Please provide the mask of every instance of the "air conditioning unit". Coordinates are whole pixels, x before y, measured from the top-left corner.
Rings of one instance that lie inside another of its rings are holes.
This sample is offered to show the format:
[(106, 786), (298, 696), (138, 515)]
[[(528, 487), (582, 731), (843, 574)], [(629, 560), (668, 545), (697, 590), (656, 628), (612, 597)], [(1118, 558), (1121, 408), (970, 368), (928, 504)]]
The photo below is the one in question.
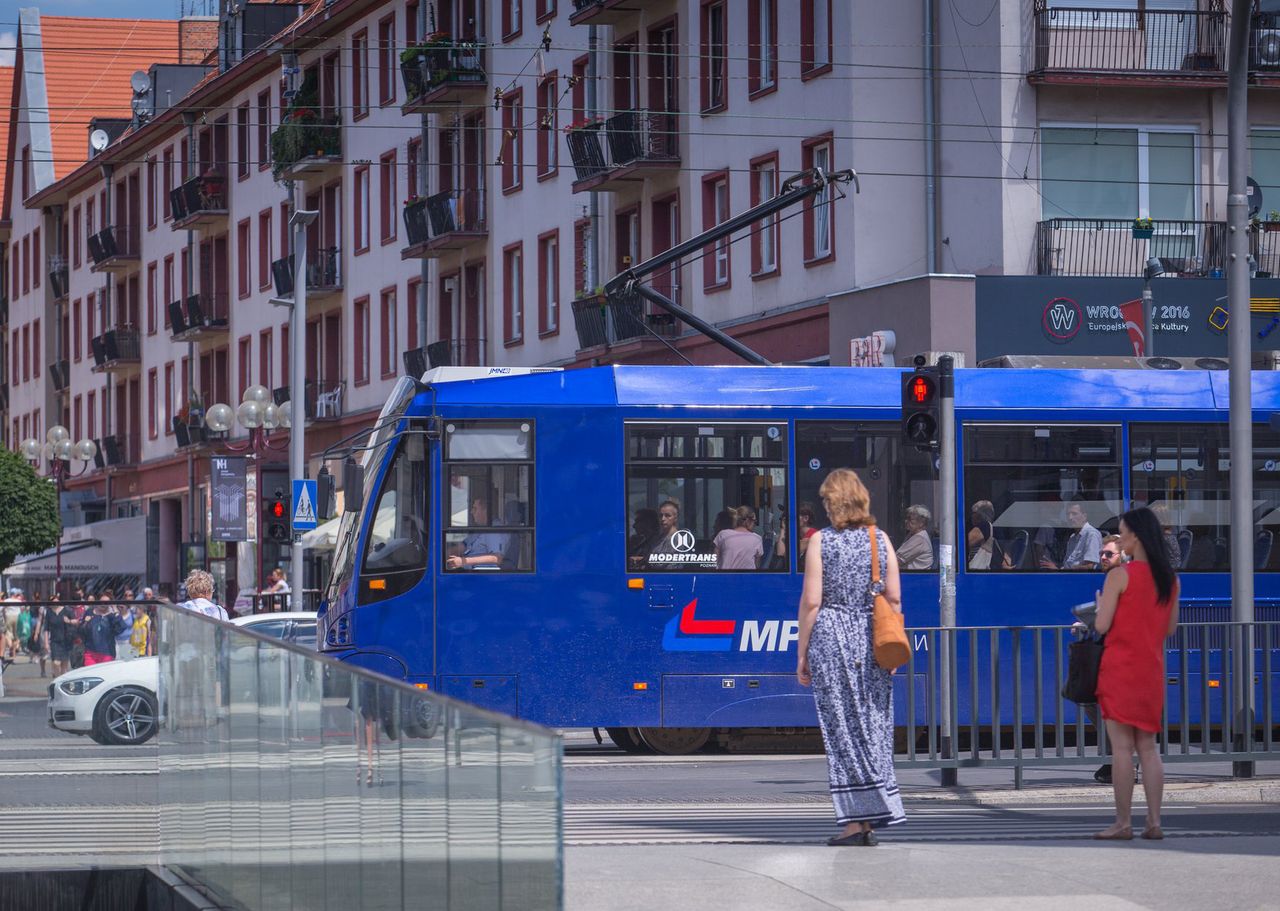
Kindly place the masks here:
[(1251, 69), (1280, 69), (1280, 28), (1265, 28), (1254, 30)]

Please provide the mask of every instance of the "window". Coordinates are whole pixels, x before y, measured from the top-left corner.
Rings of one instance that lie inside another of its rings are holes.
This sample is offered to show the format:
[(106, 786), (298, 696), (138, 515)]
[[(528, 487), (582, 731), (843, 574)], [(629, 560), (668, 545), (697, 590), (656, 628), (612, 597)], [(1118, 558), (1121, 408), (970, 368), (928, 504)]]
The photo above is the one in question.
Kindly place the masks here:
[(395, 28), (395, 18), (394, 13), (379, 21), (378, 28), (379, 41), (378, 52), (379, 104), (385, 106), (394, 103), (398, 55), (396, 47)]
[(557, 4), (556, 0), (536, 0), (535, 11), (535, 21), (540, 24), (547, 20), (555, 17), (557, 10)]
[[(273, 358), (273, 330), (269, 328), (261, 331), (259, 335), (259, 383), (269, 389), (273, 388), (272, 366)], [(287, 377), (281, 384), (287, 384)]]
[(166, 329), (170, 327), (168, 304), (175, 302), (180, 299), (174, 288), (174, 261), (172, 254), (164, 258), (163, 265), (163, 300), (165, 304), (163, 322)]
[(370, 185), (368, 165), (363, 165), (356, 169), (354, 177), (354, 223), (353, 227), (356, 250), (357, 255), (368, 251), (370, 242), (369, 193)]
[(292, 381), (290, 370), (290, 341), (289, 324), (286, 322), (280, 326), (280, 344), (281, 386), (288, 387)]
[[(829, 523), (817, 491), (833, 467), (852, 467), (870, 491), (872, 507), (884, 529), (911, 561), (899, 560), (902, 570), (936, 571), (937, 564), (935, 549), (937, 526), (935, 517), (939, 491), (929, 455), (901, 445), (901, 427), (896, 423), (833, 421), (796, 421), (795, 478), (797, 521), (788, 525), (790, 553), (796, 553), (796, 570), (803, 573), (803, 560), (809, 529), (826, 527)], [(913, 511), (914, 516), (929, 516), (918, 529), (925, 532), (925, 540), (910, 544), (897, 536), (909, 507), (923, 508)], [(806, 512), (810, 521), (802, 527)]]
[(268, 208), (260, 211), (258, 218), (258, 257), (259, 289), (265, 289), (270, 287), (272, 279), (271, 266), (273, 259), (272, 248), (272, 209)]
[[(96, 392), (92, 390), (87, 393), (86, 406), (86, 436), (90, 438), (96, 438)], [(106, 429), (104, 421), (104, 430)]]
[(31, 367), (30, 324), (23, 326), (21, 330), (22, 352), (22, 380), (25, 382), (31, 378)]
[[(73, 267), (77, 269), (81, 267), (82, 257), (81, 208), (77, 205), (72, 209), (71, 239)], [(166, 206), (166, 218), (167, 216), (167, 204)]]
[(157, 206), (156, 202), (157, 188), (157, 164), (154, 156), (149, 156), (146, 160), (146, 201), (148, 229), (155, 229), (157, 222)]
[[(162, 217), (166, 221), (170, 220), (172, 216), (170, 191), (174, 189), (173, 174), (173, 149), (171, 145), (164, 149), (162, 156), (162, 166), (161, 177), (162, 181), (161, 204)], [(76, 224), (78, 225), (78, 218)]]
[(422, 283), (420, 278), (413, 278), (408, 280), (406, 287), (406, 309), (407, 329), (405, 346), (407, 350), (420, 347), (419, 334), (418, 305)]
[(32, 287), (37, 290), (40, 286), (44, 266), (42, 262), (41, 251), (41, 237), (40, 230), (37, 226), (32, 233), (32, 256), (31, 260), (32, 282)]
[(571, 123), (578, 124), (585, 122), (586, 114), (587, 81), (588, 77), (589, 59), (586, 54), (574, 60), (572, 66), (572, 78), (573, 82), (571, 93), (572, 115)]
[(269, 169), (271, 163), (270, 146), (270, 124), (271, 90), (268, 88), (258, 94), (256, 102), (256, 156), (259, 170)]
[(522, 30), (522, 0), (502, 0), (502, 35), (505, 42), (519, 36)]
[(590, 220), (584, 218), (574, 222), (574, 261), (573, 268), (574, 294), (576, 298), (587, 294), (587, 272), (588, 248), (590, 236)]
[(393, 150), (381, 156), (379, 172), (380, 186), (380, 237), (383, 244), (391, 243), (397, 237), (397, 216), (399, 205), (397, 178), (397, 151)]
[(444, 426), (444, 475), (448, 478), (443, 512), (446, 518), (443, 550), (446, 570), (464, 572), (531, 572), (534, 568), (534, 434), (532, 421), (493, 422), (483, 421), (451, 421)]
[(559, 230), (539, 236), (538, 275), (539, 311), (539, 335), (549, 335), (558, 332), (560, 307), (559, 296)]
[[(703, 177), (703, 229), (709, 229), (729, 219), (729, 180), (727, 170)], [(708, 255), (703, 258), (704, 287), (709, 289), (729, 286), (730, 278), (730, 238), (724, 237), (714, 242)]]
[(537, 172), (540, 180), (554, 175), (558, 168), (558, 75), (552, 72), (539, 82), (537, 88)]
[(249, 103), (245, 102), (237, 106), (236, 113), (237, 169), (237, 177), (242, 180), (248, 177), (250, 172), (250, 126)]
[(728, 62), (726, 6), (723, 0), (703, 0), (701, 15), (701, 109), (705, 113), (723, 110), (727, 105)]
[(1160, 132), (1143, 129), (1069, 128), (1041, 127), (1041, 189), (1043, 218), (1122, 218), (1127, 223), (1136, 216), (1147, 216), (1160, 221), (1193, 220), (1196, 216), (1196, 189), (1195, 137), (1192, 132)]
[(30, 235), (27, 235), (22, 238), (22, 243), (21, 247), (22, 253), (21, 261), (22, 283), (22, 292), (25, 296), (30, 290), (31, 261), (30, 263)]
[(154, 335), (157, 331), (158, 318), (157, 283), (157, 263), (153, 262), (147, 265), (146, 307), (147, 313), (147, 335)]
[(173, 421), (176, 415), (174, 404), (175, 396), (175, 385), (174, 362), (166, 362), (164, 369), (164, 400), (163, 423), (165, 435), (173, 435)]
[(409, 433), (401, 437), (391, 462), (382, 478), (382, 486), (374, 505), (361, 576), (369, 578), (359, 588), (357, 599), (360, 604), (374, 603), (409, 592), (420, 580), (425, 572), (428, 556), (426, 523), (429, 515), (425, 444), (421, 433)]
[[(1230, 571), (1230, 472), (1232, 466), (1228, 428), (1221, 424), (1130, 424), (1129, 478), (1133, 503), (1150, 505), (1165, 525), (1166, 544), (1179, 572)], [(1275, 546), (1276, 525), (1280, 522), (1280, 474), (1273, 469), (1280, 457), (1280, 434), (1265, 425), (1254, 425), (1251, 459), (1254, 490), (1254, 569), (1259, 572), (1280, 570), (1280, 552)]]
[[(630, 422), (626, 424), (626, 512), (634, 532), (627, 541), (627, 571), (632, 572), (658, 571), (699, 572), (722, 570), (786, 571), (786, 560), (774, 560), (787, 501), (787, 427), (785, 423), (668, 422)], [(745, 506), (755, 522), (735, 528), (732, 511)]]
[(800, 18), (801, 22), (801, 69), (803, 78), (812, 78), (830, 70), (832, 59), (832, 0), (801, 0)]
[(352, 108), (354, 120), (367, 116), (369, 100), (368, 87), (368, 34), (365, 29), (353, 35), (351, 49)]
[(250, 222), (248, 218), (239, 222), (237, 229), (237, 269), (239, 297), (243, 299), (250, 295)]
[(159, 422), (158, 415), (159, 398), (158, 383), (158, 373), (157, 368), (150, 368), (148, 372), (148, 415), (148, 437), (153, 440), (157, 439)]
[(41, 377), (42, 367), (41, 327), (39, 317), (32, 322), (32, 378), (39, 381)]
[(514, 90), (503, 97), (503, 128), (501, 154), (504, 192), (512, 192), (521, 189), (523, 158), (522, 99), (520, 90)]
[(12, 332), (12, 341), (10, 350), (11, 360), (12, 386), (17, 386), (20, 381), (20, 346), (19, 344), (21, 336), (19, 329), (15, 328)]
[(394, 286), (381, 290), (380, 298), (380, 374), (383, 379), (394, 378), (396, 374), (396, 358), (398, 350), (398, 331), (397, 290)]
[(354, 381), (357, 386), (367, 384), (370, 378), (370, 299), (366, 296), (357, 299), (354, 303)]
[(418, 0), (409, 0), (405, 6), (405, 31), (406, 35), (405, 44), (406, 47), (414, 45), (418, 42), (418, 19), (420, 6)]
[(777, 42), (777, 0), (749, 0), (748, 43), (748, 91), (754, 97), (774, 90), (777, 86), (778, 47)]
[(421, 148), (422, 144), (420, 138), (413, 138), (407, 143), (406, 158), (406, 199), (412, 199), (419, 196), (419, 167), (421, 160)]
[[(779, 274), (779, 215), (774, 214), (758, 223), (751, 236), (752, 264), (752, 277), (763, 277)], [(751, 185), (751, 207), (756, 206), (776, 195), (779, 189), (777, 152), (773, 154), (752, 160), (750, 167)]]
[(84, 438), (82, 431), (83, 425), (83, 398), (79, 395), (73, 396), (72, 421), (72, 439), (76, 440), (80, 440)]
[(616, 272), (620, 273), (627, 270), (632, 265), (640, 262), (640, 215), (638, 206), (615, 214), (615, 234)]
[(242, 402), (246, 390), (253, 384), (252, 375), (252, 340), (250, 336), (243, 336), (238, 339), (237, 349), (238, 361), (238, 397)]
[(639, 66), (636, 35), (632, 34), (616, 42), (613, 47), (611, 57), (614, 112), (637, 110), (640, 106), (640, 89)]
[(518, 243), (504, 249), (503, 260), (504, 287), (503, 291), (504, 341), (509, 345), (521, 343), (523, 336), (523, 281), (522, 244)]
[(86, 296), (85, 303), (86, 331), (85, 332), (85, 347), (88, 352), (92, 353), (92, 339), (95, 334), (95, 314), (96, 306), (94, 294), (91, 292)]
[[(1103, 534), (1116, 531), (1118, 515), (1122, 512), (1120, 429), (1114, 425), (1087, 425), (969, 424), (964, 431), (964, 488), (968, 501), (966, 565), (970, 571), (1039, 570), (1042, 565), (1061, 566), (1068, 556), (1070, 540), (1076, 532), (1072, 517), (1078, 515)], [(1096, 565), (1097, 557), (1090, 547), (1086, 556)]]
[(78, 298), (72, 302), (72, 323), (71, 340), (74, 362), (79, 363), (82, 359), (82, 338), (81, 334), (82, 320), (82, 300)]
[[(831, 188), (828, 184), (804, 203), (803, 220), (806, 265), (812, 265), (834, 258), (834, 217)], [(828, 174), (832, 168), (832, 143), (829, 137), (806, 141), (803, 147), (803, 168), (807, 170), (817, 168)]]

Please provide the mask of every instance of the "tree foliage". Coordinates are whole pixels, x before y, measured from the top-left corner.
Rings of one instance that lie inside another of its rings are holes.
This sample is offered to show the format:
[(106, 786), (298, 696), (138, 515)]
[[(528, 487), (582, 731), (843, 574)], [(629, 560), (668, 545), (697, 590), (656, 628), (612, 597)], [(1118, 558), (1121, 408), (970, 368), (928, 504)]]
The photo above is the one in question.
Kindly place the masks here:
[(21, 555), (40, 552), (56, 545), (61, 533), (61, 528), (55, 484), (49, 479), (38, 476), (32, 468), (18, 453), (0, 449), (0, 572), (4, 571)]

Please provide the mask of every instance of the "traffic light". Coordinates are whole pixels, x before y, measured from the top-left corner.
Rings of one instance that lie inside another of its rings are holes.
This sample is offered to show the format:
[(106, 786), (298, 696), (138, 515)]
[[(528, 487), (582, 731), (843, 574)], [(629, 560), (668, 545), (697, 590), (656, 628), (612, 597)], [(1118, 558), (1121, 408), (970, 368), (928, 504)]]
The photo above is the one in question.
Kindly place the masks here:
[(274, 469), (264, 466), (262, 480), (262, 496), (260, 520), (261, 540), (267, 542), (285, 543), (291, 540), (290, 487), (287, 470)]
[(913, 372), (902, 375), (902, 435), (904, 443), (922, 449), (933, 449), (938, 445), (940, 417), (939, 408), (939, 374), (936, 367), (919, 367)]

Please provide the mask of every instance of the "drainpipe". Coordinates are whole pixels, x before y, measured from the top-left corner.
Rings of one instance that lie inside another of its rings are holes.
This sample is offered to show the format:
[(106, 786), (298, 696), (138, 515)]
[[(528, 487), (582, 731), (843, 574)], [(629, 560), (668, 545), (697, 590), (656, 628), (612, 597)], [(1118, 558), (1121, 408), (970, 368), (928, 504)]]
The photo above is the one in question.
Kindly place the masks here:
[(923, 79), (925, 140), (924, 159), (925, 173), (926, 273), (931, 274), (937, 273), (937, 199), (936, 176), (936, 57), (935, 48), (936, 34), (935, 23), (936, 13), (935, 0), (924, 0), (923, 19)]
[[(599, 193), (593, 189), (589, 194), (588, 212), (590, 228), (586, 248), (586, 283), (589, 293), (602, 284), (600, 277), (600, 250), (599, 235), (600, 216)], [(598, 64), (598, 27), (592, 24), (589, 28), (589, 49), (587, 74), (586, 100), (589, 118), (596, 116), (598, 109), (597, 84)]]
[[(197, 508), (198, 489), (194, 454), (189, 451), (187, 456), (188, 466), (188, 499), (189, 541), (202, 540), (200, 519)], [(189, 227), (185, 233), (188, 269), (183, 284), (183, 302), (187, 301), (193, 293), (196, 266), (194, 244), (194, 231)], [(187, 168), (188, 180), (197, 168), (194, 159), (196, 152), (195, 125), (195, 113), (184, 112), (182, 116), (187, 130), (188, 152)], [(196, 372), (195, 343), (187, 341), (187, 381), (188, 399), (182, 406), (189, 406), (190, 399), (196, 392), (195, 376)], [(204, 569), (208, 566), (207, 548), (205, 554)]]
[[(101, 214), (103, 226), (112, 224), (113, 187), (112, 182), (114, 167), (110, 164), (104, 164), (102, 168), (106, 190)], [(104, 394), (104, 437), (111, 435), (108, 430), (114, 417), (114, 376), (107, 372)], [(111, 315), (114, 293), (111, 273), (108, 273), (100, 297), (102, 304), (102, 317), (101, 326), (104, 333), (111, 322)], [(105, 475), (104, 487), (105, 515), (106, 519), (111, 519), (112, 493), (112, 474), (108, 471)]]

